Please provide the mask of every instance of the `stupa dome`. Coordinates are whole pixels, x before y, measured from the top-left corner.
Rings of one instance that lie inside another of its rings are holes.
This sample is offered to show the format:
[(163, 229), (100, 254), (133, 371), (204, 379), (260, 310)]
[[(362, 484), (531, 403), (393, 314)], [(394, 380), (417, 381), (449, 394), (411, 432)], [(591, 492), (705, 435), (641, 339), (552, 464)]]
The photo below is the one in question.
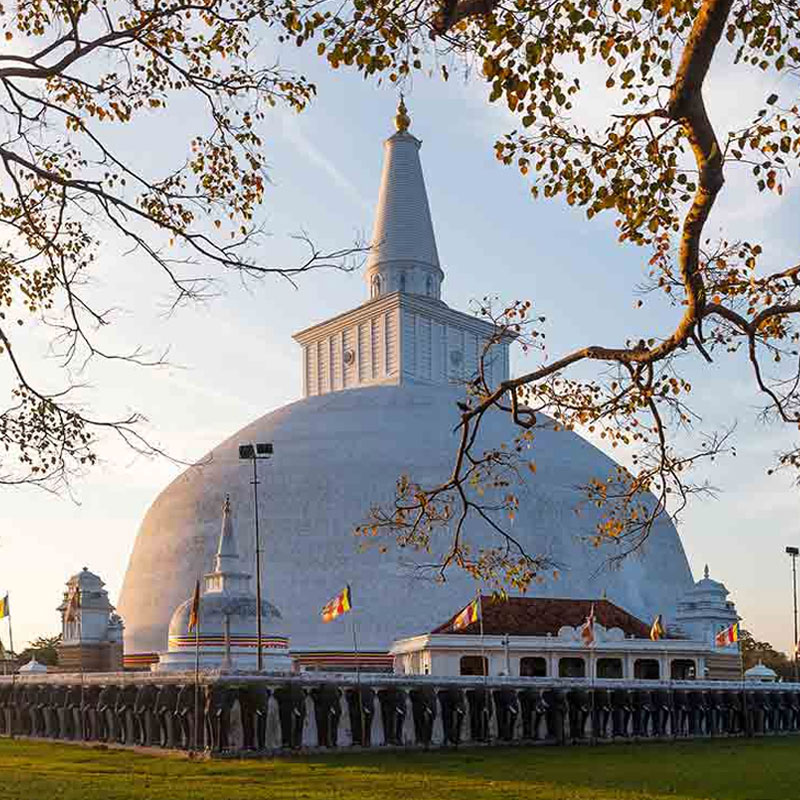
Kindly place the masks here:
[[(397, 479), (405, 473), (422, 484), (440, 481), (450, 473), (457, 442), (454, 432), (464, 382), (476, 373), (478, 355), (494, 331), (488, 323), (448, 307), (440, 298), (441, 273), (419, 155), (422, 142), (407, 132), (407, 121), (387, 140), (374, 235), (376, 246), (367, 265), (369, 300), (350, 311), (301, 331), (294, 337), (302, 349), (303, 399), (266, 414), (216, 447), (199, 465), (184, 472), (159, 495), (145, 516), (132, 553), (118, 606), (126, 619), (126, 654), (153, 652), (165, 647), (170, 620), (180, 629), (188, 612), (183, 604), (215, 552), (219, 505), (229, 492), (236, 508), (240, 565), (254, 571), (253, 461), (240, 460), (239, 444), (273, 443), (274, 457), (257, 465), (263, 596), (281, 608), (283, 633), (291, 637), (293, 654), (353, 651), (352, 621), (356, 624), (360, 650), (386, 653), (395, 639), (429, 630), (470, 599), (476, 588), (470, 576), (454, 570), (442, 585), (421, 578), (414, 565), (432, 558), (407, 549), (365, 549), (354, 533), (355, 526), (366, 521), (372, 505), (393, 500)], [(616, 464), (580, 436), (542, 426), (530, 454), (538, 466), (521, 493), (512, 532), (529, 553), (545, 555), (558, 565), (558, 575), (531, 586), (530, 594), (581, 599), (603, 596), (641, 619), (673, 616), (679, 598), (694, 585), (678, 534), (668, 517), (661, 517), (646, 544), (614, 570), (606, 568), (614, 550), (590, 544), (599, 512), (588, 506), (576, 512), (583, 497), (577, 488), (593, 477), (607, 479)], [(517, 431), (506, 413), (488, 414), (481, 434), (489, 447), (512, 441)], [(346, 583), (352, 587), (352, 616), (323, 625), (319, 611)], [(495, 344), (484, 366), (488, 381), (497, 382), (509, 377), (508, 340)], [(482, 521), (471, 519), (465, 534), (474, 546), (497, 544)], [(444, 536), (435, 542), (441, 550), (448, 544)]]
[[(199, 614), (202, 632), (215, 632), (222, 636), (225, 617), (229, 620), (231, 636), (253, 636), (256, 629), (256, 599), (252, 596), (202, 595), (199, 604)], [(192, 603), (190, 598), (179, 605), (174, 612), (169, 624), (169, 637), (186, 637), (188, 629)], [(276, 625), (280, 623), (282, 616), (277, 608), (268, 601), (262, 599), (261, 608), (262, 627), (266, 630), (274, 630)]]
[(19, 673), (28, 675), (35, 674), (43, 674), (48, 672), (47, 666), (37, 661), (34, 655), (28, 662), (19, 668)]
[(777, 679), (777, 674), (776, 672), (759, 661), (757, 664), (747, 670), (744, 674), (744, 676), (747, 681), (761, 682), (775, 682)]
[[(214, 449), (205, 465), (186, 471), (161, 493), (144, 518), (131, 559), (119, 605), (126, 620), (126, 652), (155, 651), (164, 647), (172, 609), (191, 594), (196, 576), (211, 559), (218, 530), (218, 508), (228, 490), (236, 501), (238, 542), (242, 564), (253, 564), (251, 464), (238, 460), (240, 442), (271, 441), (276, 453), (271, 461), (260, 465), (259, 501), (264, 595), (281, 607), (284, 631), (292, 637), (292, 650), (329, 650), (353, 647), (349, 624), (321, 624), (318, 610), (347, 583), (351, 585), (361, 647), (386, 651), (393, 639), (427, 630), (467, 600), (475, 588), (466, 575), (452, 574), (443, 586), (422, 580), (402, 564), (414, 555), (404, 550), (380, 554), (374, 549), (362, 550), (353, 530), (374, 503), (391, 499), (397, 478), (404, 473), (429, 482), (448, 474), (456, 442), (453, 431), (461, 389), (437, 386), (402, 385), (367, 388), (307, 398), (265, 415)], [(612, 572), (602, 568), (611, 553), (586, 542), (596, 518), (590, 510), (575, 514), (580, 495), (575, 488), (590, 476), (606, 476), (615, 463), (575, 433), (541, 430), (533, 451), (538, 471), (521, 497), (513, 531), (532, 553), (547, 553), (562, 566), (559, 577), (531, 587), (535, 595), (582, 598), (602, 595), (641, 618), (673, 613), (678, 599), (692, 584), (688, 564), (675, 527), (664, 516), (643, 548)], [(515, 432), (507, 416), (498, 413), (487, 420), (486, 440), (509, 441)], [(484, 527), (470, 527), (471, 537)]]

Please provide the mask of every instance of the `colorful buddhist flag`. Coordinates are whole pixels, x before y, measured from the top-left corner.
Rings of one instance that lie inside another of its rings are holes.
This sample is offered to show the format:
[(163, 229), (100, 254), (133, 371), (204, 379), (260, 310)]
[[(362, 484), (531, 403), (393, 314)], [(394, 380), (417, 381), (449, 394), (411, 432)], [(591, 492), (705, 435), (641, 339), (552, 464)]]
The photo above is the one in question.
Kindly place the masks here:
[(350, 586), (349, 585), (327, 603), (321, 610), (321, 617), (323, 622), (327, 623), (335, 619), (341, 615), (350, 611), (352, 607)]
[(738, 622), (717, 633), (715, 637), (715, 647), (726, 647), (738, 642), (739, 634)]
[(200, 582), (198, 578), (196, 582), (188, 623), (188, 632), (190, 633), (194, 631), (198, 628), (200, 597)]
[(7, 593), (1, 601), (0, 599), (0, 619), (10, 616), (9, 597)]
[(592, 604), (588, 615), (585, 622), (581, 628), (580, 634), (583, 644), (588, 647), (592, 646), (596, 640), (594, 627), (595, 625), (595, 615), (594, 604)]
[(73, 586), (69, 592), (65, 614), (65, 621), (72, 622), (77, 619), (77, 612), (80, 607), (81, 599), (79, 586)]
[(480, 616), (480, 602), (478, 597), (477, 597), (467, 605), (454, 619), (451, 627), (455, 631), (463, 629), (467, 627), (471, 624), (479, 620)]
[(662, 620), (662, 615), (660, 614), (655, 617), (650, 630), (650, 639), (653, 641), (657, 641), (665, 637), (665, 629)]

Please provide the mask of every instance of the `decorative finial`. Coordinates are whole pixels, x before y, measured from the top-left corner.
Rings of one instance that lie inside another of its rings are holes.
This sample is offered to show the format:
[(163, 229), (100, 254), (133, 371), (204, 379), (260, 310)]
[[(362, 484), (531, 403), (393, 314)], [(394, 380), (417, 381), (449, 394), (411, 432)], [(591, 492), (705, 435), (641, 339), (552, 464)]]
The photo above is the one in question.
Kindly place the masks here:
[(708, 564), (705, 565), (704, 574), (704, 578), (707, 579), (709, 578), (709, 569)]
[(403, 94), (401, 93), (397, 113), (395, 117), (395, 125), (398, 132), (402, 133), (407, 131), (410, 126), (411, 122), (410, 116), (408, 115), (406, 106), (405, 106)]
[(224, 513), (229, 514), (231, 509), (230, 498), (230, 496), (226, 494), (225, 503), (224, 501), (223, 510)]

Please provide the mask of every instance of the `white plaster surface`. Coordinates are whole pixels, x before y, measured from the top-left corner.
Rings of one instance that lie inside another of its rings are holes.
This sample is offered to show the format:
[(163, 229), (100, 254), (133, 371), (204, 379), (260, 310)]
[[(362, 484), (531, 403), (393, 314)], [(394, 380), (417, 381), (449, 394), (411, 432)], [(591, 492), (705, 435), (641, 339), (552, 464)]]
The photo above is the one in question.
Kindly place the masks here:
[[(191, 595), (197, 575), (204, 573), (216, 549), (220, 507), (226, 494), (231, 494), (240, 555), (244, 564), (253, 564), (252, 464), (238, 461), (238, 443), (272, 441), (276, 452), (272, 460), (259, 464), (263, 595), (282, 610), (283, 633), (291, 637), (293, 650), (352, 649), (351, 619), (346, 616), (327, 625), (320, 622), (319, 609), (348, 582), (351, 586), (361, 649), (387, 651), (394, 639), (429, 631), (464, 605), (476, 589), (468, 576), (454, 572), (443, 586), (422, 580), (403, 564), (415, 557), (409, 550), (361, 551), (352, 528), (365, 519), (372, 503), (392, 499), (396, 478), (406, 471), (419, 481), (441, 480), (449, 472), (456, 442), (454, 432), (460, 388), (408, 384), (343, 391), (305, 399), (267, 414), (216, 447), (206, 464), (187, 470), (159, 495), (144, 518), (129, 564), (119, 603), (128, 653), (165, 650), (168, 624), (175, 607)], [(513, 531), (532, 553), (545, 553), (561, 564), (559, 579), (532, 586), (531, 594), (559, 597), (592, 598), (602, 595), (646, 621), (658, 612), (670, 619), (678, 599), (693, 583), (685, 555), (675, 528), (664, 518), (640, 553), (631, 557), (619, 571), (602, 569), (612, 551), (587, 544), (596, 518), (591, 508), (575, 513), (580, 496), (574, 488), (591, 477), (606, 477), (614, 462), (574, 433), (539, 431), (530, 454), (539, 468), (521, 497)], [(498, 413), (486, 422), (486, 442), (495, 445), (511, 439), (515, 430), (507, 416)], [(484, 524), (472, 522), (467, 535), (472, 542), (490, 541)]]

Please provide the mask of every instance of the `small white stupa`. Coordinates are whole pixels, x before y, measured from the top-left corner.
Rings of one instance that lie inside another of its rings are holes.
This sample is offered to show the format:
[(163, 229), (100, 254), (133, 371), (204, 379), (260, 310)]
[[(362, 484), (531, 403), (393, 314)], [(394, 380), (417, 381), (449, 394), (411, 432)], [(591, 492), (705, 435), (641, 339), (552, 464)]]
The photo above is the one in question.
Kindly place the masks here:
[(20, 674), (40, 674), (48, 672), (46, 665), (42, 664), (36, 660), (34, 655), (29, 662), (28, 662), (19, 669)]
[(767, 682), (769, 683), (776, 682), (777, 678), (777, 673), (773, 670), (759, 661), (756, 665), (748, 669), (744, 674), (745, 680), (749, 682)]
[[(257, 669), (258, 626), (256, 597), (250, 587), (251, 575), (242, 571), (234, 534), (230, 499), (226, 498), (223, 507), (222, 525), (213, 571), (204, 575), (204, 588), (199, 600), (197, 632), (189, 630), (193, 598), (189, 598), (178, 606), (172, 617), (169, 628), (168, 651), (159, 654), (159, 662), (150, 668), (154, 671), (181, 671), (194, 669), (197, 650), (201, 668), (229, 671), (253, 671)], [(264, 672), (291, 672), (292, 660), (289, 651), (289, 639), (275, 632), (281, 614), (275, 606), (262, 599), (261, 607), (262, 645), (262, 661)]]

